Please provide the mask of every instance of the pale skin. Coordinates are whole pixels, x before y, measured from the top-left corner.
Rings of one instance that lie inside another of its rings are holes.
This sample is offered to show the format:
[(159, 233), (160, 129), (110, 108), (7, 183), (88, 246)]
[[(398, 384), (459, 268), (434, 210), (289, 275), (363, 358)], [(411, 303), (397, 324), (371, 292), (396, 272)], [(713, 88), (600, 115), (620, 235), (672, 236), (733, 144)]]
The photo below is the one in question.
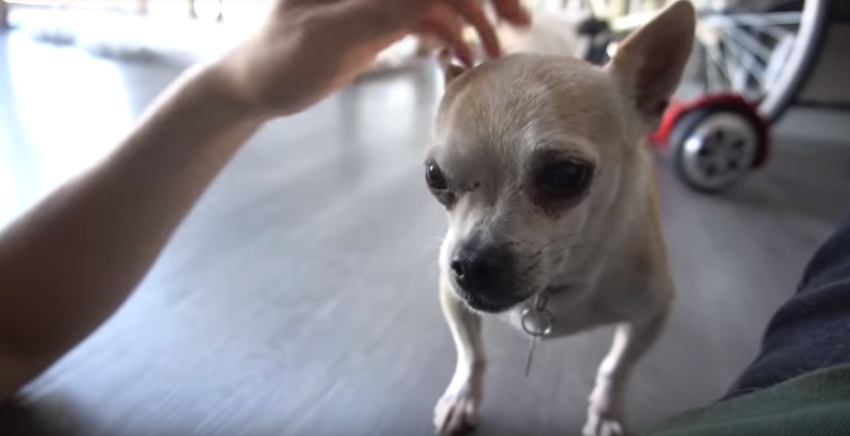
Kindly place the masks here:
[[(462, 25), (470, 24), (477, 30), (490, 57), (499, 55), (498, 39), (478, 0), (287, 0), (278, 2), (267, 20), (256, 34), (218, 61), (187, 71), (154, 102), (137, 124), (106, 159), (58, 189), (0, 233), (0, 398), (8, 397), (84, 339), (123, 303), (159, 255), (165, 243), (218, 172), (264, 123), (276, 117), (297, 113), (345, 86), (371, 65), (379, 52), (409, 33), (428, 33), (441, 39), (463, 63), (472, 63), (471, 49), (460, 39)], [(498, 17), (520, 26), (530, 20), (517, 0), (493, 1)]]

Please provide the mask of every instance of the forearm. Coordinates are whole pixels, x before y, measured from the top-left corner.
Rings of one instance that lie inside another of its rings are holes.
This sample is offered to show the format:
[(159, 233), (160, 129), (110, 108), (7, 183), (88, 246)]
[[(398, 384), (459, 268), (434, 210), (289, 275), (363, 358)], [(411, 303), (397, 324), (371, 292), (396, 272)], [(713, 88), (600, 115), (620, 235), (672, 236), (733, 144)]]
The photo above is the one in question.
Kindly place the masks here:
[[(262, 122), (258, 119), (246, 118), (223, 97), (219, 96), (209, 70), (182, 78), (159, 98), (133, 131), (105, 161), (58, 190), (0, 234), (0, 365), (0, 398), (50, 364), (63, 353), (90, 333), (120, 305), (145, 274), (170, 236), (197, 199), (224, 165)], [(14, 359), (15, 370), (1, 371), (11, 364), (2, 360)]]
[[(119, 306), (144, 275), (171, 234), (212, 179), (253, 132), (262, 124), (262, 118), (297, 113), (346, 85), (361, 72), (370, 67), (381, 50), (413, 30), (433, 33), (462, 53), (470, 52), (461, 35), (464, 21), (476, 28), (490, 55), (498, 54), (495, 32), (480, 3), (443, 0), (336, 0), (314, 1), (276, 0), (267, 21), (259, 26), (255, 34), (200, 74), (182, 80), (165, 93), (109, 159), (66, 185), (0, 234), (0, 397), (12, 392), (88, 335)], [(517, 0), (493, 0), (498, 15), (518, 25), (529, 21)]]

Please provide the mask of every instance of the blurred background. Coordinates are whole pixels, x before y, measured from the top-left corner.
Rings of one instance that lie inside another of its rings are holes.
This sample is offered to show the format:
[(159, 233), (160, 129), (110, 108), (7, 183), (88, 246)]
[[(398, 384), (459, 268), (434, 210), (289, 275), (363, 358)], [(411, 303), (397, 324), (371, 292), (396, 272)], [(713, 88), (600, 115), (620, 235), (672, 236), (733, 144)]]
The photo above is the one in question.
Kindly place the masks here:
[[(0, 407), (0, 435), (111, 435), (432, 434), (432, 408), (452, 374), (456, 354), (437, 302), (437, 249), (445, 228), (443, 211), (425, 190), (421, 160), (443, 80), (425, 45), (408, 39), (387, 52), (375, 68), (350, 87), (304, 113), (269, 124), (240, 152), (198, 204), (133, 297), (108, 323), (12, 401)], [(655, 144), (665, 230), (680, 296), (666, 332), (637, 369), (629, 390), (630, 422), (639, 429), (670, 415), (717, 399), (753, 357), (769, 316), (792, 294), (805, 262), (850, 208), (850, 89), (847, 85), (850, 3), (839, 0), (695, 1), (700, 11), (698, 42), (677, 100), (696, 113)], [(107, 154), (152, 99), (187, 66), (216, 57), (257, 26), (270, 1), (78, 0), (74, 1), (0, 1), (0, 225), (5, 225), (51, 190)], [(611, 329), (602, 329), (540, 346), (530, 378), (522, 377), (527, 338), (499, 322), (487, 322), (484, 330), (490, 361), (479, 435), (577, 434), (597, 365), (610, 345)], [(556, 23), (576, 44), (576, 55), (601, 64), (616, 50), (617, 42), (666, 2), (637, 0), (549, 1), (529, 1), (539, 20)], [(701, 105), (705, 98), (719, 95), (740, 97), (751, 110)], [(737, 121), (717, 122), (718, 111), (731, 112)]]

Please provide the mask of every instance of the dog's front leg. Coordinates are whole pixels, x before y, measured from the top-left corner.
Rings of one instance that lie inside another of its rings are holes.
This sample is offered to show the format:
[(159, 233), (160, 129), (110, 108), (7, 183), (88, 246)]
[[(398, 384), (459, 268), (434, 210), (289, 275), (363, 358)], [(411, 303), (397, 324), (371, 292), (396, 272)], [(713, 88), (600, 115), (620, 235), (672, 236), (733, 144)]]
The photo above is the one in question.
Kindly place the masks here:
[(594, 388), (590, 396), (587, 419), (582, 433), (586, 436), (619, 436), (627, 434), (624, 423), (625, 413), (624, 408), (626, 383), (630, 373), (639, 359), (651, 346), (660, 333), (668, 314), (668, 309), (652, 316), (623, 323), (617, 326), (612, 347), (599, 367)]
[(449, 385), (435, 407), (434, 421), (437, 432), (442, 435), (459, 433), (475, 426), (481, 398), (485, 361), (481, 336), (481, 320), (479, 316), (470, 311), (453, 292), (447, 279), (441, 279), (440, 290), (440, 301), (444, 315), (449, 325), (457, 352), (457, 361), (454, 374)]

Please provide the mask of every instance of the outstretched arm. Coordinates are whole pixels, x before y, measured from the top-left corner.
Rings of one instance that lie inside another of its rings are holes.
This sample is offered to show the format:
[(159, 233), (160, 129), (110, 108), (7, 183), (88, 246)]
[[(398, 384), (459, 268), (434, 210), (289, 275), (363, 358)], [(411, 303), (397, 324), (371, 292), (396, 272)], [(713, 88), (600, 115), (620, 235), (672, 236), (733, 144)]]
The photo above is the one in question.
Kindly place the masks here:
[[(300, 111), (343, 86), (372, 64), (377, 53), (410, 32), (431, 32), (446, 41), (462, 59), (470, 52), (460, 40), (460, 25), (466, 21), (477, 28), (492, 55), (499, 54), (495, 35), (477, 0), (281, 0), (261, 29), (252, 37), (217, 62), (188, 71), (157, 99), (132, 131), (104, 161), (56, 191), (0, 233), (0, 398), (12, 393), (88, 335), (117, 309), (145, 274), (177, 226), (219, 171), (266, 120)], [(520, 25), (528, 20), (515, 0), (501, 0), (495, 4), (501, 16)]]

